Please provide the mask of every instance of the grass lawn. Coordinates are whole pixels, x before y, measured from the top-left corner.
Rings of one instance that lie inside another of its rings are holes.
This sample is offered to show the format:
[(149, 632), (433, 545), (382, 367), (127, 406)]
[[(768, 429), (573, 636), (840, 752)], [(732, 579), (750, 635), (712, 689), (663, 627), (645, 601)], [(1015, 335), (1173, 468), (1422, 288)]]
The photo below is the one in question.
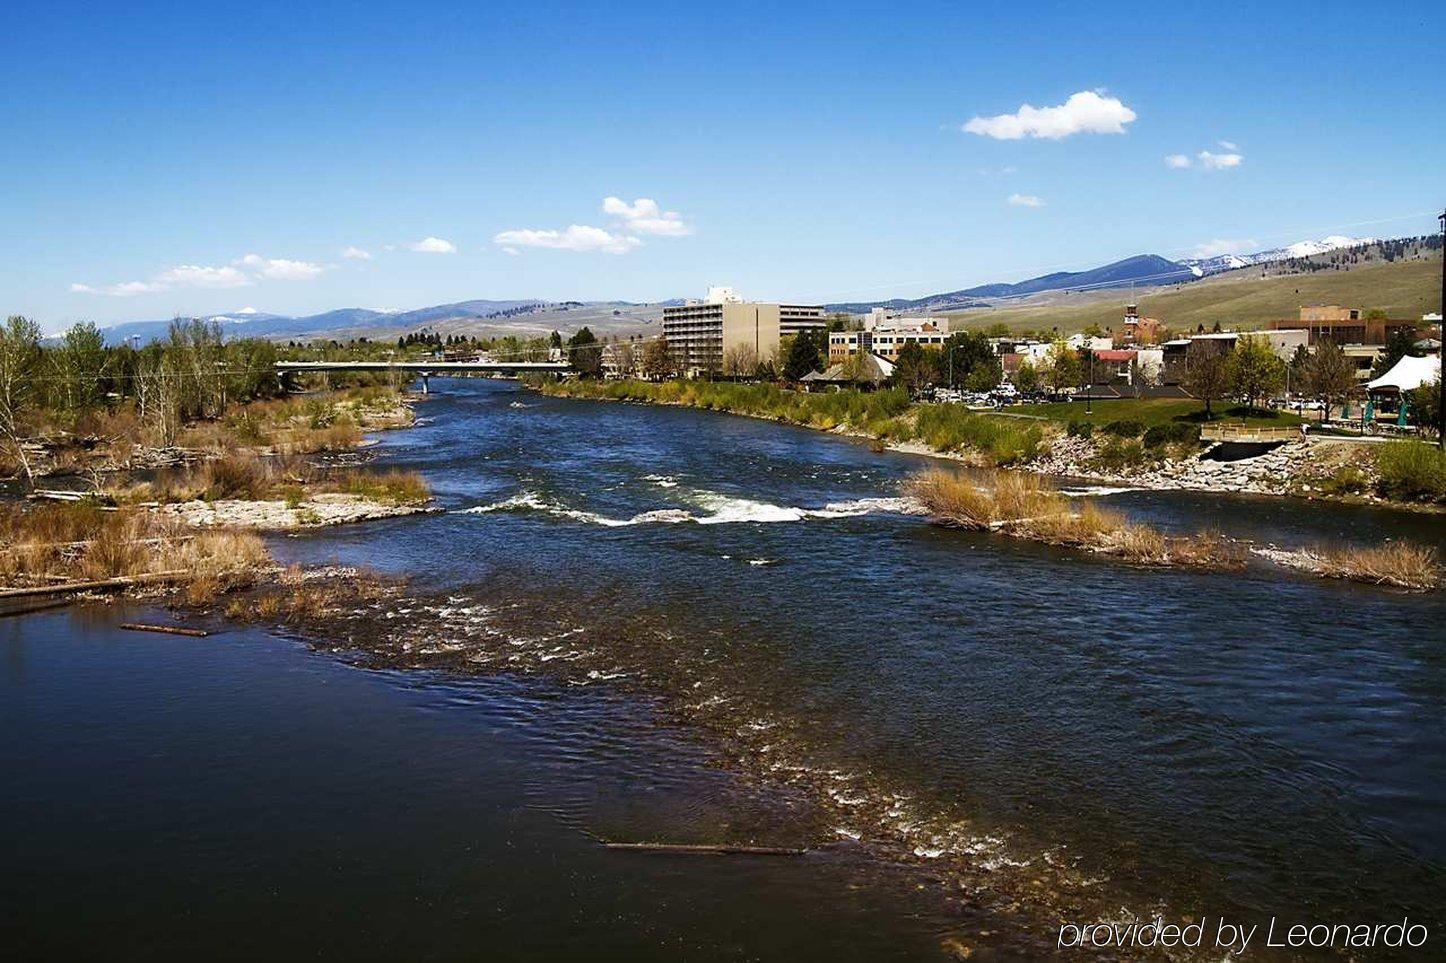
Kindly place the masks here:
[[(1204, 403), (1191, 399), (1109, 399), (1090, 402), (1091, 412), (1087, 414), (1085, 401), (1075, 401), (1020, 405), (1006, 409), (1011, 413), (1037, 416), (1061, 422), (1088, 421), (1100, 426), (1116, 420), (1138, 420), (1147, 427), (1178, 422), (1203, 422)], [(1212, 406), (1217, 419), (1263, 426), (1289, 427), (1300, 424), (1300, 416), (1287, 412), (1253, 413), (1247, 417), (1242, 409), (1217, 402)]]

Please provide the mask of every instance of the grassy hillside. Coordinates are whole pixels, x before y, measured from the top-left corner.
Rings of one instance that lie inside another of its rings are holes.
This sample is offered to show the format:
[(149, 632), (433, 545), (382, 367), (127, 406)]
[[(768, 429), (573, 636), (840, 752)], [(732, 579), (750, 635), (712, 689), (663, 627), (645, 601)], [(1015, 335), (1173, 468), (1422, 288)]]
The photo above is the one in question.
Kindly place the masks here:
[[(1421, 260), (1363, 264), (1344, 270), (1261, 278), (1259, 268), (1245, 268), (1193, 282), (1156, 288), (1137, 288), (1134, 294), (1142, 315), (1159, 318), (1175, 331), (1192, 330), (1198, 325), (1246, 328), (1263, 326), (1272, 320), (1297, 317), (1300, 305), (1326, 303), (1385, 310), (1391, 317), (1415, 318), (1440, 309), (1440, 257)], [(973, 309), (951, 314), (954, 325), (977, 329), (1003, 323), (1013, 332), (1057, 329), (1065, 335), (1095, 324), (1103, 328), (1118, 327), (1130, 293), (1128, 289), (1071, 293), (1056, 293), (990, 308)]]

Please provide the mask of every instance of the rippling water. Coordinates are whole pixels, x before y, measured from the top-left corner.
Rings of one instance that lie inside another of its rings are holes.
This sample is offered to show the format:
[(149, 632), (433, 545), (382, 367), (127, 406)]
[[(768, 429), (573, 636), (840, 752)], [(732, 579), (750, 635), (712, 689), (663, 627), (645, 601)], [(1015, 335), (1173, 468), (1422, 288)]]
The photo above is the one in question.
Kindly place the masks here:
[[(422, 405), (420, 427), (382, 436), (382, 459), (425, 472), (447, 513), (278, 539), (277, 552), (295, 560), (357, 562), (411, 575), (411, 600), (360, 613), (332, 645), (386, 672), (373, 676), (251, 635), (226, 665), (276, 704), (269, 712), (202, 673), (219, 700), (175, 697), (192, 676), (151, 664), (198, 643), (146, 642), (139, 670), (117, 658), (99, 678), (143, 671), (149, 698), (180, 703), (150, 730), (100, 737), (131, 704), (113, 697), (80, 713), (95, 726), (34, 733), (60, 714), (12, 664), (5, 678), (25, 698), (0, 712), (10, 743), (21, 731), (64, 761), (165, 742), (171, 726), (285, 728), (324, 758), (300, 776), (290, 754), (246, 740), (232, 751), (257, 780), (235, 789), (277, 819), (290, 801), (308, 814), (284, 840), (323, 861), (374, 823), (377, 851), (354, 857), (393, 894), (409, 892), (396, 876), (451, 886), (487, 862), (543, 894), (523, 910), (495, 880), (471, 884), (505, 910), (482, 914), (491, 926), (546, 929), (548, 952), (606, 944), (631, 956), (928, 956), (954, 934), (986, 954), (1033, 956), (1058, 915), (1276, 916), (1299, 921), (1440, 921), (1446, 853), (1446, 668), (1440, 639), (1446, 600), (1307, 578), (1262, 565), (1231, 575), (1137, 568), (1047, 547), (932, 527), (897, 496), (898, 482), (928, 462), (822, 434), (705, 412), (539, 398), (502, 382), (454, 382)], [(1440, 518), (1282, 500), (1094, 490), (1112, 505), (1166, 527), (1204, 528), (1285, 546), (1406, 536), (1442, 545)], [(80, 632), (54, 614), (9, 625), (12, 659), (58, 660), (42, 677), (68, 712), (93, 686), (66, 645), (118, 645), (106, 624)], [(807, 861), (647, 860), (596, 852), (593, 836), (825, 845)], [(435, 950), (467, 928), (456, 905), (443, 897), (408, 912), (390, 903), (375, 928), (425, 926), (446, 915)], [(282, 858), (268, 818), (251, 814), (260, 848), (236, 884), (246, 903)], [(24, 820), (53, 791), (75, 806), (96, 790), (59, 771), (43, 792), (5, 795), (6, 814)], [(202, 791), (183, 772), (161, 781), (148, 765), (117, 792)], [(187, 836), (162, 836), (148, 853), (158, 883), (189, 849)], [(430, 814), (423, 828), (389, 834), (399, 793)], [(359, 885), (344, 862), (301, 871), (354, 896)], [(232, 799), (215, 812), (185, 813), (203, 839), (242, 804)], [(669, 885), (712, 893), (718, 911), (662, 897)], [(826, 915), (830, 938), (806, 936), (788, 914)], [(341, 820), (336, 838), (310, 839), (318, 811)], [(5, 772), (39, 763), (33, 749), (9, 747)], [(614, 917), (591, 889), (609, 886), (630, 909)], [(352, 786), (347, 765), (367, 769), (378, 785)], [(355, 741), (344, 739), (338, 719), (356, 719)], [(426, 773), (410, 792), (406, 772)]]

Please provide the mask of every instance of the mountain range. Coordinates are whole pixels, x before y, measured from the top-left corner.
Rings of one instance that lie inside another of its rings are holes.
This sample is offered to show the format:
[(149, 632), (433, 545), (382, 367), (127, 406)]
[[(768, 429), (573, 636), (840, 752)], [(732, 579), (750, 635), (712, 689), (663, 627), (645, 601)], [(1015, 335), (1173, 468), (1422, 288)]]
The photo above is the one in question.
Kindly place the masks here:
[[(435, 305), (404, 311), (343, 308), (301, 317), (259, 312), (251, 308), (205, 318), (221, 325), (227, 337), (257, 336), (275, 339), (317, 337), (394, 336), (398, 333), (427, 328), (444, 333), (508, 332), (531, 335), (588, 324), (602, 335), (657, 322), (663, 305), (681, 303), (680, 299), (639, 305), (626, 302), (551, 302), (538, 299), (502, 300), (479, 299)], [(1014, 283), (993, 283), (911, 299), (828, 303), (827, 310), (860, 313), (878, 307), (896, 311), (934, 312), (984, 306), (1051, 292), (1073, 292), (1141, 285), (1151, 287), (1186, 283), (1211, 275), (1259, 264), (1312, 256), (1371, 243), (1377, 239), (1334, 235), (1253, 253), (1173, 260), (1154, 254), (1141, 254), (1084, 271), (1056, 272)], [(144, 342), (165, 335), (170, 320), (126, 322), (102, 329), (108, 341), (117, 344), (129, 340)]]
[(1344, 248), (1354, 247), (1375, 242), (1377, 238), (1354, 238), (1342, 235), (1332, 235), (1318, 240), (1306, 240), (1283, 247), (1247, 254), (1229, 253), (1201, 259), (1186, 259), (1179, 262), (1208, 275), (1258, 264), (1313, 256)]

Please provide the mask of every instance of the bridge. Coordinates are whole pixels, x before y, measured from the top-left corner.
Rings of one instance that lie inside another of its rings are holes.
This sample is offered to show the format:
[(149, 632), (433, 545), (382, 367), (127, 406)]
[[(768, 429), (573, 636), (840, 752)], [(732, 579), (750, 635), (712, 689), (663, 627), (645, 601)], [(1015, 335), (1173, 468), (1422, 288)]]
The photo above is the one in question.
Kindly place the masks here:
[(1205, 442), (1245, 443), (1260, 444), (1285, 442), (1302, 437), (1300, 427), (1264, 427), (1249, 425), (1243, 422), (1224, 422), (1201, 427), (1200, 439)]
[(479, 361), (280, 361), (274, 365), (278, 374), (309, 372), (372, 371), (404, 372), (421, 377), (423, 394), (428, 393), (428, 377), (483, 373), (520, 374), (535, 372), (565, 373), (573, 370), (569, 363), (557, 361)]

